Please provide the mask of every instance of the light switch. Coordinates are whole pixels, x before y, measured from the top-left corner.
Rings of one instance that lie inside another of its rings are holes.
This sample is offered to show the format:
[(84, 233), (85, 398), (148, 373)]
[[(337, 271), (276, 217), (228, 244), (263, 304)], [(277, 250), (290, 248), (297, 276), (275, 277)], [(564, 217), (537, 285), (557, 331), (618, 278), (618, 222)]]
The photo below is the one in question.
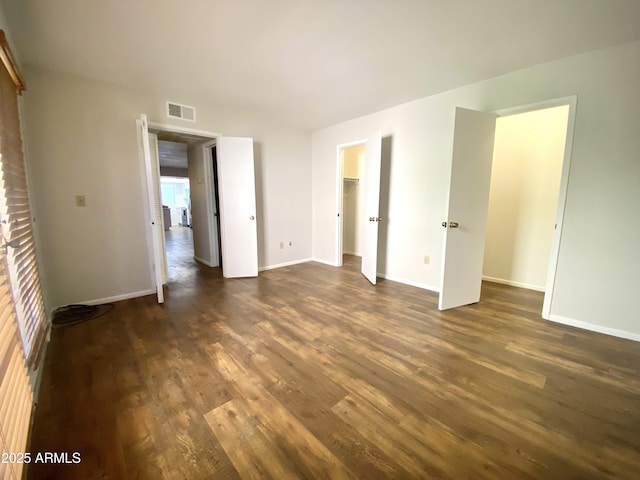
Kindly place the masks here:
[(83, 195), (76, 195), (75, 200), (76, 198), (76, 206), (81, 207), (85, 207), (86, 205), (86, 197)]

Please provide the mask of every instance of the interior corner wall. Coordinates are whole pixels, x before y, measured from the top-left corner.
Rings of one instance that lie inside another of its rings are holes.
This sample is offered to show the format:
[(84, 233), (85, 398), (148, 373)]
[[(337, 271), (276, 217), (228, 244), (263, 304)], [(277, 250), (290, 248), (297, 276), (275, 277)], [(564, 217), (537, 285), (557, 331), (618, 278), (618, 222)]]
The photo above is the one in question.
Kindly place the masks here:
[[(66, 304), (116, 300), (154, 291), (150, 270), (141, 162), (139, 158), (135, 120), (144, 112), (151, 121), (237, 136), (254, 137), (258, 226), (259, 265), (263, 267), (308, 259), (311, 255), (311, 192), (310, 132), (254, 112), (219, 107), (206, 98), (195, 98), (170, 92), (160, 95), (153, 92), (127, 89), (94, 80), (31, 68), (25, 68), (27, 90), (24, 94), (27, 157), (40, 240), (38, 245), (44, 266), (47, 304), (50, 309)], [(198, 107), (198, 123), (167, 119), (164, 113), (166, 97)], [(74, 206), (74, 195), (86, 195), (87, 205), (81, 208)], [(280, 250), (278, 241), (292, 240), (293, 246)]]
[[(379, 251), (386, 277), (439, 290), (443, 242), (442, 222), (445, 218), (450, 171), (455, 106), (485, 111), (493, 111), (577, 94), (577, 108), (569, 182), (557, 271), (551, 306), (551, 319), (640, 340), (640, 323), (635, 302), (639, 285), (637, 271), (640, 264), (640, 211), (637, 207), (640, 201), (640, 137), (636, 128), (640, 123), (640, 41), (596, 51), (536, 66), (398, 106), (312, 132), (313, 222), (313, 256), (322, 261), (336, 263), (336, 234), (335, 207), (331, 200), (336, 198), (336, 146), (366, 137), (372, 132), (381, 130), (390, 145), (388, 226), (385, 251)], [(423, 265), (423, 255), (431, 255), (431, 265)]]
[(557, 210), (560, 184), (565, 148), (569, 106), (567, 105), (502, 117), (496, 119), (496, 125), (483, 270), (483, 277), (493, 281), (541, 291), (545, 289)]

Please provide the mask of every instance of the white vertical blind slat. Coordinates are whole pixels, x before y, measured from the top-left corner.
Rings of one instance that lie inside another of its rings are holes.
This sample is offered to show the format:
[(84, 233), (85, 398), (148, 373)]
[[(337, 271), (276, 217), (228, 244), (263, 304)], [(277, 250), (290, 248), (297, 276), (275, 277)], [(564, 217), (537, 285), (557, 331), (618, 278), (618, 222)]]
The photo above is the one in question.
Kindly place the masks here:
[[(3, 31), (0, 30), (0, 91), (0, 216), (3, 243), (9, 243), (18, 238), (25, 248), (0, 246), (0, 449), (4, 452), (18, 453), (26, 451), (33, 399), (33, 394), (28, 375), (29, 365), (40, 353), (42, 333), (47, 331), (48, 325), (44, 310), (34, 247), (24, 161), (21, 146), (17, 96), (25, 87), (17, 70)], [(23, 464), (0, 463), (0, 479), (22, 479)]]

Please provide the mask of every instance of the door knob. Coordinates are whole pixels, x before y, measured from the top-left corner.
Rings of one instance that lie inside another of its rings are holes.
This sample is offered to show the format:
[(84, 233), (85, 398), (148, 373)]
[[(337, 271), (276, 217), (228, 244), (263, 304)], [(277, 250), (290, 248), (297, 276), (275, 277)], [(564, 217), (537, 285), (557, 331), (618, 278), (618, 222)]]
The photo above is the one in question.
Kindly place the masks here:
[(441, 223), (442, 227), (446, 228), (447, 226), (447, 222), (443, 222)]
[(253, 216), (250, 216), (250, 220), (255, 220), (255, 216), (251, 215)]
[(458, 222), (449, 222), (449, 228), (458, 228), (459, 226)]
[(382, 220), (382, 218), (381, 217), (377, 217), (376, 220), (377, 222), (381, 222)]

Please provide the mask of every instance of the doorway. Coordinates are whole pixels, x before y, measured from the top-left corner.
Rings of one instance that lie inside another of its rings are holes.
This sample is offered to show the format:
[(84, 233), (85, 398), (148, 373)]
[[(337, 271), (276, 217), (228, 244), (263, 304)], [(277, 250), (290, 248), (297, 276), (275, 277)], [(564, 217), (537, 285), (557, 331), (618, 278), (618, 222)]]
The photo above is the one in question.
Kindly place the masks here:
[(358, 145), (347, 146), (341, 149), (342, 194), (341, 221), (341, 235), (339, 260), (344, 260), (344, 255), (348, 255), (361, 258), (363, 236), (361, 227), (364, 222), (364, 186), (363, 179), (366, 144), (356, 144)]
[[(166, 257), (162, 224), (162, 204), (160, 200), (160, 180), (158, 152), (152, 152), (151, 141), (155, 136), (150, 130), (166, 131), (181, 134), (194, 135), (209, 141), (197, 143), (188, 152), (194, 250), (196, 258), (199, 249), (211, 259), (213, 247), (217, 242), (212, 241), (211, 231), (215, 223), (213, 212), (213, 161), (207, 149), (215, 144), (218, 186), (221, 247), (225, 254), (225, 267), (222, 273), (225, 278), (258, 277), (258, 240), (256, 214), (255, 173), (253, 147), (253, 137), (224, 137), (214, 134), (204, 136), (202, 131), (149, 123), (143, 113), (136, 122), (139, 141), (139, 152), (143, 171), (141, 179), (147, 192), (145, 210), (148, 222), (147, 241), (149, 247), (149, 266), (159, 303), (164, 303), (164, 294)], [(197, 219), (196, 205), (204, 205), (200, 212), (203, 217), (202, 222)], [(206, 239), (205, 248), (200, 249), (202, 239)]]
[(545, 291), (557, 210), (569, 112), (569, 104), (499, 117), (496, 121), (496, 126), (483, 267), (483, 280), (544, 292)]
[[(361, 272), (368, 281), (374, 286), (377, 281), (378, 233), (379, 222), (382, 220), (379, 214), (380, 202), (380, 188), (382, 145), (382, 137), (381, 132), (376, 132), (367, 139), (339, 145), (337, 147), (337, 196), (336, 255), (335, 266), (343, 266), (343, 255), (345, 251), (345, 228), (349, 229), (353, 226), (352, 231), (347, 231), (347, 241), (358, 238), (358, 242), (350, 246), (354, 249), (359, 249), (361, 256)], [(362, 189), (362, 207), (357, 206), (355, 211), (348, 223), (344, 222), (345, 206), (344, 194), (355, 193), (355, 200), (359, 194), (358, 188)], [(361, 186), (354, 188), (356, 184)], [(355, 226), (351, 225), (356, 222)]]
[[(189, 166), (194, 251), (196, 256), (200, 245), (209, 257), (217, 242), (213, 242), (211, 234), (214, 222), (212, 159), (206, 148), (215, 145), (217, 161), (220, 231), (225, 259), (224, 278), (253, 277), (258, 276), (258, 257), (253, 139), (248, 137), (224, 137), (206, 132), (167, 125), (149, 123), (145, 114), (136, 122), (142, 171), (141, 180), (146, 191), (147, 241), (149, 248), (149, 259), (150, 275), (156, 290), (158, 303), (164, 303), (164, 286), (166, 282), (166, 260), (162, 205), (160, 197), (160, 178), (158, 153), (150, 147), (157, 135), (149, 130), (198, 136), (206, 142), (194, 145), (189, 151), (188, 160), (193, 159), (193, 169)], [(201, 223), (196, 220), (196, 205), (203, 205), (199, 213), (205, 217)], [(196, 236), (196, 225), (200, 227)]]
[[(175, 282), (188, 275), (188, 271), (194, 268), (194, 247), (191, 214), (190, 185), (188, 175), (179, 177), (164, 175), (162, 160), (163, 141), (158, 141), (161, 161), (160, 166), (161, 198), (162, 202), (163, 220), (167, 273), (166, 278), (167, 282)], [(174, 171), (174, 175), (178, 173)]]
[[(150, 126), (149, 135), (152, 146), (151, 153), (157, 157), (160, 176), (160, 192), (162, 207), (163, 240), (160, 245), (165, 268), (163, 279), (166, 284), (183, 281), (192, 277), (197, 266), (196, 262), (203, 263), (200, 258), (202, 247), (203, 230), (208, 230), (206, 219), (207, 213), (206, 196), (198, 192), (207, 188), (205, 182), (198, 183), (198, 158), (203, 146), (215, 141), (214, 137), (170, 131)], [(197, 222), (193, 222), (195, 212)], [(194, 185), (197, 192), (192, 192)]]
[(562, 149), (562, 162), (552, 242), (548, 261), (542, 317), (548, 319), (550, 314), (563, 222), (576, 112), (577, 97), (575, 95), (489, 113), (457, 108), (454, 129), (452, 167), (447, 216), (442, 224), (445, 228), (439, 309), (443, 310), (478, 302), (480, 298), (480, 289), (485, 245), (490, 182), (496, 118), (562, 106), (567, 106), (568, 112), (565, 128), (566, 136)]

